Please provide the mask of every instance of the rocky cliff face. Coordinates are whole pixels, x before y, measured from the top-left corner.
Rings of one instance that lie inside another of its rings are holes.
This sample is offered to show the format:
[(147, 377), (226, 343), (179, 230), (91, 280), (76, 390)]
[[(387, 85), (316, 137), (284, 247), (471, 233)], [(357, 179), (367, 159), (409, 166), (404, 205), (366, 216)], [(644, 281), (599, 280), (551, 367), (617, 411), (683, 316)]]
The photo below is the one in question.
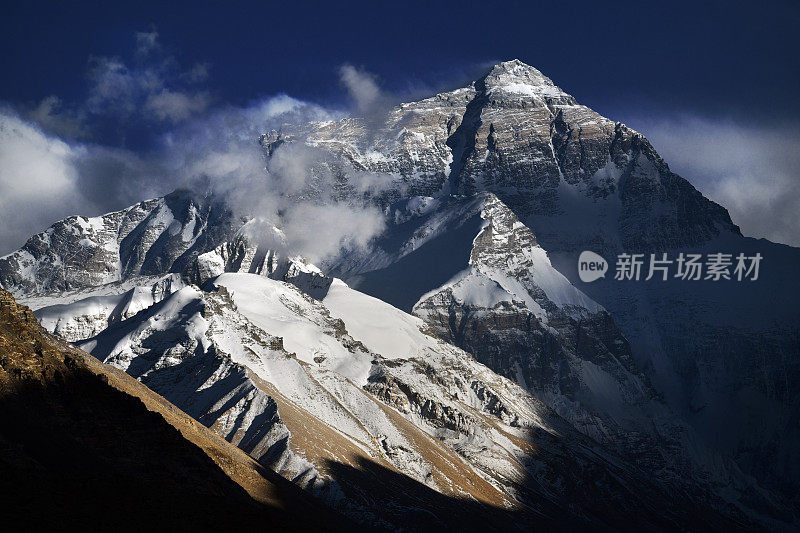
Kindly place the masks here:
[(0, 258), (0, 285), (20, 296), (39, 296), (50, 293), (60, 293), (122, 281), (141, 275), (159, 275), (170, 272), (180, 272), (192, 258), (231, 238), (241, 224), (236, 227), (226, 206), (213, 198), (206, 198), (184, 191), (178, 191), (163, 198), (145, 201), (124, 210), (93, 218), (75, 216), (56, 223), (44, 232), (31, 237), (21, 250)]

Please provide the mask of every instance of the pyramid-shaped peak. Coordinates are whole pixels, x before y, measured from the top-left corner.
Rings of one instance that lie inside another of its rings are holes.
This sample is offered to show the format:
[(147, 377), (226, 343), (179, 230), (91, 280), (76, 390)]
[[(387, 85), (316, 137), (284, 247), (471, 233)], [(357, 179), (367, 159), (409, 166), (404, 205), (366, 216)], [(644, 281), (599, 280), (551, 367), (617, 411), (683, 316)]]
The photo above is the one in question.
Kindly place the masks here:
[(495, 79), (499, 82), (522, 82), (533, 85), (541, 85), (554, 86), (553, 82), (540, 71), (534, 67), (524, 63), (518, 59), (502, 62), (494, 65), (486, 77)]
[(486, 89), (491, 92), (501, 91), (505, 93), (533, 96), (568, 96), (539, 70), (517, 59), (495, 64), (483, 79)]
[(536, 68), (523, 62), (518, 59), (512, 59), (514, 60), (505, 61), (498, 63), (492, 67), (490, 73), (498, 74), (505, 73), (523, 77), (548, 79)]

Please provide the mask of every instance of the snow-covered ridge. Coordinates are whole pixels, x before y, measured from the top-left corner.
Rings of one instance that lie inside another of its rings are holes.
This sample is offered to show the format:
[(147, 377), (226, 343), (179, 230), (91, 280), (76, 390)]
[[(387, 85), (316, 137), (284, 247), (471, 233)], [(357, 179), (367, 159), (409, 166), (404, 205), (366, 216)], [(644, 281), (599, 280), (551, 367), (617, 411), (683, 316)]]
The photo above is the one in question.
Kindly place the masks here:
[[(70, 342), (74, 342), (95, 336), (113, 324), (128, 318), (160, 301), (186, 285), (178, 274), (171, 274), (149, 281), (145, 278), (137, 280), (136, 285), (132, 282), (109, 284), (94, 291), (86, 290), (78, 295), (71, 295), (76, 300), (70, 303), (69, 298), (32, 298), (27, 301), (36, 310), (35, 315), (44, 328)], [(44, 305), (54, 301), (63, 302)]]
[(195, 195), (187, 191), (177, 191), (165, 197), (144, 201), (123, 210), (92, 218), (74, 216), (55, 223), (44, 232), (31, 237), (20, 250), (0, 258), (0, 285), (20, 297), (62, 293), (120, 282), (142, 275), (158, 276), (171, 272), (179, 272), (192, 257), (231, 237), (237, 228), (233, 228), (230, 213), (218, 200)]
[[(265, 463), (358, 518), (381, 512), (362, 499), (341, 499), (342, 482), (328, 466), (330, 460), (355, 465), (358, 456), (386, 465), (446, 494), (473, 497), (500, 506), (524, 507), (528, 498), (516, 483), (528, 475), (562, 477), (571, 469), (558, 458), (586, 452), (571, 446), (581, 438), (564, 439), (571, 430), (550, 411), (513, 383), (499, 377), (456, 348), (423, 334), (421, 321), (335, 281), (323, 303), (310, 298), (290, 285), (253, 274), (227, 274), (214, 279), (217, 291), (203, 292), (188, 286), (147, 310), (80, 345), (99, 358), (126, 371)], [(584, 474), (592, 476), (614, 467), (587, 454)], [(546, 492), (555, 505), (562, 506), (575, 496), (554, 485)], [(529, 438), (542, 449), (553, 452), (532, 460), (527, 454)], [(391, 328), (391, 335), (381, 334), (381, 327)], [(363, 339), (353, 336), (357, 331), (366, 335)], [(620, 469), (614, 475), (631, 476)], [(537, 437), (528, 436), (534, 427)]]
[[(540, 320), (547, 324), (547, 312), (544, 307), (557, 307), (577, 316), (594, 314), (603, 311), (602, 307), (574, 286), (552, 266), (546, 251), (539, 245), (532, 231), (528, 228), (493, 194), (486, 193), (481, 201), (479, 211), (482, 222), (480, 229), (472, 241), (468, 265), (444, 284), (422, 295), (418, 301), (418, 305), (442, 290), (450, 289), (458, 302), (490, 309), (503, 302), (517, 301), (522, 303)], [(429, 232), (425, 232), (426, 238), (430, 238)]]

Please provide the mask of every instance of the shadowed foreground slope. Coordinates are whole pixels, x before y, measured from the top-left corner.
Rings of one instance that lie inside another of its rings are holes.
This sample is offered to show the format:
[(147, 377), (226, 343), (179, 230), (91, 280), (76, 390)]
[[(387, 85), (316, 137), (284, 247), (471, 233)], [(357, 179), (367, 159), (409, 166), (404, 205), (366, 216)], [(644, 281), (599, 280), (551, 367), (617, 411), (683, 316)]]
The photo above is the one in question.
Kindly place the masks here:
[(229, 529), (252, 526), (268, 530), (302, 530), (347, 527), (346, 520), (276, 474), (268, 470), (126, 374), (102, 364), (77, 349), (46, 334), (28, 308), (18, 305), (10, 294), (0, 289), (0, 498), (5, 523), (24, 523), (33, 529), (57, 529), (83, 525), (104, 529), (180, 528)]

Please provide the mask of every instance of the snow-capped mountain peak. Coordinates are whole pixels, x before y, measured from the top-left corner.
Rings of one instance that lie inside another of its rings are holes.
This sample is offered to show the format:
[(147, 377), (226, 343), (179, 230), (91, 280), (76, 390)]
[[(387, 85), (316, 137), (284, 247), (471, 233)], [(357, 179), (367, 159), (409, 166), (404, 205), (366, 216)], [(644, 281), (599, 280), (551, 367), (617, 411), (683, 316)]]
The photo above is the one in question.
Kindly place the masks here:
[[(95, 219), (67, 218), (0, 261), (0, 284), (26, 299), (49, 328), (73, 339), (96, 334), (92, 352), (102, 359), (113, 356), (144, 376), (165, 376), (151, 385), (188, 384), (179, 399), (194, 402), (199, 417), (230, 438), (270, 447), (288, 435), (279, 420), (301, 429), (314, 411), (310, 398), (324, 398), (332, 407), (325, 425), (340, 415), (355, 429), (337, 443), (357, 441), (398, 470), (439, 491), (448, 480), (425, 477), (433, 470), (418, 445), (430, 436), (451, 443), (434, 448), (466, 469), (450, 480), (481, 470), (490, 484), (509, 474), (503, 451), (492, 447), (493, 430), (477, 436), (459, 403), (468, 398), (470, 409), (494, 408), (505, 436), (515, 419), (508, 405), (539, 400), (568, 422), (566, 439), (591, 439), (653, 473), (655, 480), (680, 487), (701, 505), (741, 519), (744, 512), (768, 524), (771, 516), (790, 516), (800, 470), (794, 401), (799, 377), (797, 249), (744, 238), (726, 211), (673, 172), (642, 135), (581, 105), (538, 70), (517, 60), (500, 63), (469, 86), (398, 106), (370, 124), (357, 118), (297, 125), (260, 137), (267, 158), (285, 143), (302, 142), (328, 153), (317, 162), (352, 179), (386, 178), (375, 203), (385, 213), (386, 230), (364, 251), (347, 250), (317, 266), (254, 243), (281, 239), (259, 239), (260, 225), (234, 218), (224, 200), (177, 193)], [(681, 251), (762, 253), (765, 266), (758, 284), (578, 282), (577, 257), (585, 249), (611, 260), (620, 252), (648, 253)], [(310, 482), (325, 471), (296, 458), (321, 452), (319, 440), (302, 439), (285, 459), (286, 472)], [(375, 401), (408, 417), (402, 424), (422, 440), (403, 444), (383, 422), (374, 426)], [(291, 377), (309, 385), (301, 411)], [(213, 388), (216, 372), (237, 385), (237, 390)], [(272, 431), (246, 430), (257, 420), (273, 421)], [(501, 487), (495, 503), (505, 505), (517, 496)], [(454, 368), (465, 370), (443, 389), (441, 380)], [(191, 380), (198, 367), (210, 381), (206, 388)], [(529, 421), (543, 416), (536, 408), (518, 416)], [(247, 370), (251, 360), (277, 372)], [(479, 454), (488, 452), (491, 464), (479, 463)], [(496, 424), (477, 415), (482, 428)], [(171, 317), (157, 314), (171, 303)]]
[(571, 96), (566, 93), (554, 84), (551, 79), (546, 76), (537, 69), (518, 60), (514, 60), (502, 62), (494, 66), (485, 77), (479, 80), (478, 84), (482, 84), (489, 95), (501, 97), (510, 97), (514, 96), (535, 98), (562, 99), (571, 99)]

